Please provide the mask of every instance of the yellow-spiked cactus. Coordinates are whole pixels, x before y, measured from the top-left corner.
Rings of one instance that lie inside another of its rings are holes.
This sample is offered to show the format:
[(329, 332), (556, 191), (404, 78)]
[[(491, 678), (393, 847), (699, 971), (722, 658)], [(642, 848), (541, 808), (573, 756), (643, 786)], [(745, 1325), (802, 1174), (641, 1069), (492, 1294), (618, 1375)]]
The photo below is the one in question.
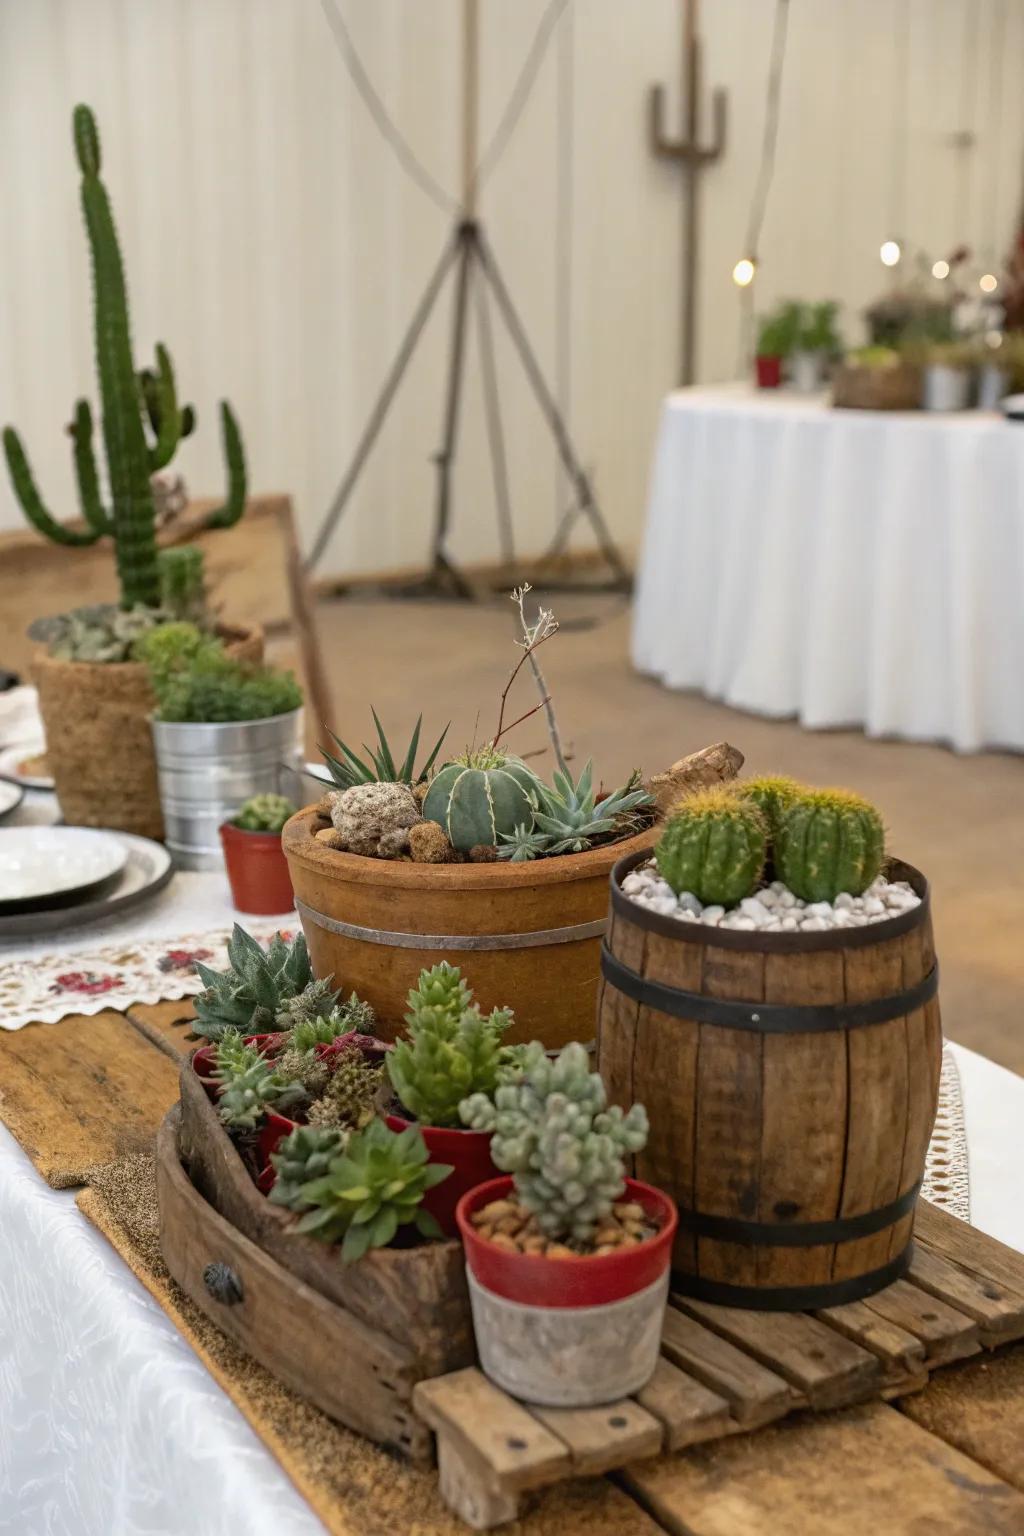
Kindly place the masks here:
[(767, 828), (763, 815), (753, 801), (728, 790), (711, 788), (683, 799), (672, 809), (655, 851), (659, 872), (677, 894), (688, 891), (705, 904), (735, 905), (753, 892), (761, 875), (767, 852)]
[(881, 871), (885, 856), (883, 823), (877, 810), (858, 795), (842, 790), (804, 791), (782, 816), (775, 838), (774, 857), (776, 874), (798, 897), (811, 902), (832, 901), (842, 892), (855, 896), (864, 892)]
[(772, 836), (776, 833), (783, 813), (797, 798), (802, 792), (802, 786), (792, 778), (782, 775), (765, 775), (739, 782), (732, 786), (735, 793), (753, 802), (761, 812)]

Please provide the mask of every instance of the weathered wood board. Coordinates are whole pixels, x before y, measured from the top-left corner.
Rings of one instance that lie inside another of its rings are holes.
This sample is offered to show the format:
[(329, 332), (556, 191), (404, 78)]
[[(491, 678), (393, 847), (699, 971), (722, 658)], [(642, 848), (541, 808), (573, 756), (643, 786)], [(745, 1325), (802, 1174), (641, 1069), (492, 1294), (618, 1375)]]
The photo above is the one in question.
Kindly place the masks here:
[(73, 1015), (56, 1024), (34, 1024), (15, 1031), (0, 1031), (0, 1116), (42, 1175), (53, 1187), (69, 1187), (84, 1183), (87, 1168), (139, 1150), (150, 1150), (160, 1123), (178, 1095), (177, 1070), (166, 1054), (129, 1024), (124, 1015), (110, 1010), (91, 1016)]

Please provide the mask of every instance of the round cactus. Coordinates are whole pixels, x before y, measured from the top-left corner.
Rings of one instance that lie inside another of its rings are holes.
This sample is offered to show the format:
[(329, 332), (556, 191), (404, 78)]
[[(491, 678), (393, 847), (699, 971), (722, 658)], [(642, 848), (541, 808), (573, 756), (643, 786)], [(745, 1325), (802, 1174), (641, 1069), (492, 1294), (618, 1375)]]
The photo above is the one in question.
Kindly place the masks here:
[(811, 902), (832, 901), (842, 892), (860, 895), (880, 873), (885, 858), (883, 825), (879, 812), (864, 799), (844, 790), (804, 791), (783, 815), (776, 835), (774, 854), (776, 874), (798, 897)]
[(763, 815), (754, 802), (725, 789), (708, 789), (681, 800), (671, 813), (655, 851), (659, 871), (677, 894), (687, 890), (705, 904), (735, 905), (754, 890), (764, 866), (767, 847), (767, 829)]
[(487, 749), (468, 753), (444, 766), (432, 780), (422, 806), (423, 818), (436, 822), (443, 828), (455, 849), (465, 853), (476, 846), (497, 846), (500, 836), (513, 833), (518, 825), (532, 826), (535, 804), (533, 789), (536, 779), (530, 769), (518, 759)]
[(765, 775), (738, 783), (733, 786), (736, 793), (753, 802), (761, 812), (772, 836), (776, 833), (783, 813), (802, 794), (802, 786), (793, 779), (782, 775)]

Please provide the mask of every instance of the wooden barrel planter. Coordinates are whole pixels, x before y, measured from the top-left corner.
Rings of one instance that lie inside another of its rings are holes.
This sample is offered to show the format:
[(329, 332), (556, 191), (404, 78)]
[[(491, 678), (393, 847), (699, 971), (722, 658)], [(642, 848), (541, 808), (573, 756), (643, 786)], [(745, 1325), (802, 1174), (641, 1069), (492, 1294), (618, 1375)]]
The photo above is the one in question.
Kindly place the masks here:
[(652, 1124), (648, 1146), (635, 1160), (637, 1177), (666, 1190), (679, 1206), (679, 1229), (673, 1255), (676, 1290), (706, 1301), (748, 1308), (794, 1310), (838, 1305), (872, 1294), (900, 1276), (909, 1265), (913, 1216), (937, 1104), (942, 1045), (928, 886), (919, 871), (897, 862), (889, 871), (922, 897), (918, 907), (872, 925), (814, 933), (772, 934), (724, 930), (656, 915), (633, 902), (620, 890), (623, 876), (649, 856), (649, 850), (622, 859), (612, 872), (610, 932), (603, 951), (597, 1061), (613, 1103), (644, 1102)]
[(337, 1248), (294, 1233), (291, 1214), (268, 1201), (256, 1188), (189, 1059), (181, 1067), (181, 1101), (168, 1114), (157, 1140), (157, 1171), (161, 1249), (170, 1274), (207, 1316), (265, 1367), (330, 1416), (423, 1466), (432, 1461), (431, 1436), (412, 1408), (412, 1393), (417, 1382), (472, 1365), (476, 1357), (462, 1246), (456, 1241), (374, 1250), (356, 1264), (342, 1265)]
[(378, 1034), (392, 1039), (402, 1026), (408, 992), (422, 969), (444, 960), (461, 966), (483, 1010), (510, 1005), (516, 1014), (509, 1041), (539, 1039), (550, 1048), (592, 1038), (600, 974), (601, 940), (607, 925), (608, 876), (617, 859), (650, 843), (650, 829), (632, 839), (580, 853), (522, 863), (433, 865), (371, 858), (326, 848), (313, 838), (316, 810), (308, 807), (285, 824), (282, 841), (314, 970), (318, 976), (333, 974), (336, 982), (372, 1004), (378, 1015)]

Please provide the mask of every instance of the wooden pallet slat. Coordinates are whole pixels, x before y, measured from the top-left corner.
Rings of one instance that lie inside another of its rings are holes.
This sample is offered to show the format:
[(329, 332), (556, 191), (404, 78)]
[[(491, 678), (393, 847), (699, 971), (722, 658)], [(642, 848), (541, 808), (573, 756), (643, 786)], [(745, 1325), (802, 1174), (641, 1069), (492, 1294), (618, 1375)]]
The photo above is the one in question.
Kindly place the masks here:
[(1024, 1296), (1024, 1255), (922, 1199), (918, 1204), (915, 1222), (915, 1240), (977, 1274), (994, 1281), (1020, 1296)]
[(1009, 1291), (993, 1279), (981, 1277), (923, 1245), (919, 1245), (915, 1252), (908, 1277), (920, 1289), (949, 1304), (973, 1319), (978, 1325), (980, 1341), (986, 1346), (993, 1347), (1021, 1336), (1024, 1331), (1024, 1297)]
[(457, 1444), (470, 1461), (485, 1465), (493, 1479), (507, 1491), (539, 1486), (568, 1473), (571, 1455), (566, 1445), (524, 1406), (503, 1392), (473, 1366), (448, 1375), (418, 1382), (414, 1390), (414, 1406), (441, 1439)]
[(747, 1354), (675, 1307), (671, 1305), (666, 1312), (661, 1352), (674, 1364), (729, 1402), (733, 1418), (747, 1428), (762, 1425), (781, 1417), (806, 1401), (780, 1375), (766, 1368)]
[(573, 1474), (597, 1475), (630, 1461), (656, 1455), (663, 1447), (664, 1433), (660, 1421), (637, 1402), (628, 1399), (593, 1408), (531, 1408), (532, 1415), (555, 1434), (567, 1447), (571, 1455)]
[(926, 1364), (930, 1367), (969, 1357), (979, 1352), (978, 1325), (969, 1317), (905, 1280), (899, 1280), (866, 1300), (865, 1306), (914, 1335), (924, 1344)]
[(664, 1449), (669, 1453), (728, 1433), (734, 1424), (728, 1401), (679, 1369), (663, 1355), (659, 1360), (654, 1374), (648, 1384), (636, 1394), (637, 1402), (662, 1423), (665, 1438)]
[(673, 1303), (789, 1382), (816, 1410), (847, 1404), (872, 1393), (882, 1375), (877, 1356), (805, 1313), (777, 1313), (731, 1308), (673, 1297)]
[(885, 1398), (920, 1389), (928, 1380), (925, 1364), (925, 1347), (921, 1340), (871, 1309), (862, 1300), (819, 1311), (816, 1317), (876, 1356), (882, 1364), (881, 1395)]

